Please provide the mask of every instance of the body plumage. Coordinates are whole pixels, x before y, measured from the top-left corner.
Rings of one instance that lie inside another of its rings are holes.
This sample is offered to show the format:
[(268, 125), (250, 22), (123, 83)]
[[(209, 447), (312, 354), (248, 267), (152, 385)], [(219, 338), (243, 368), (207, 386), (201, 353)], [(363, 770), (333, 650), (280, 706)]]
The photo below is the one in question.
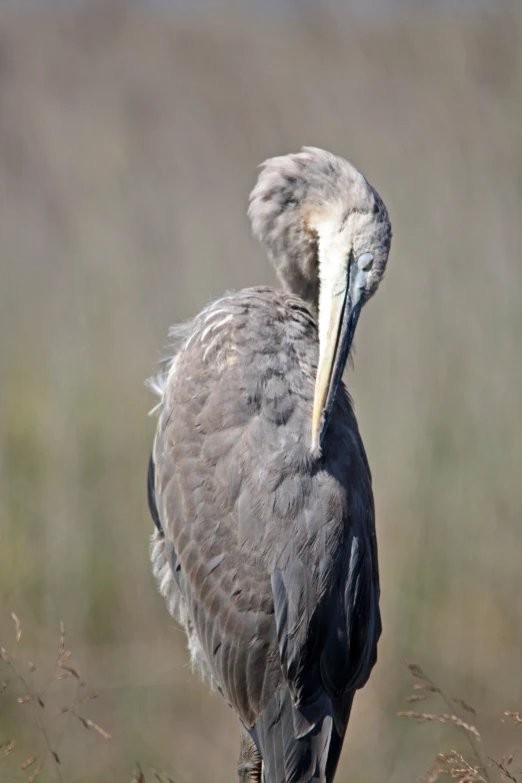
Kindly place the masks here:
[[(152, 548), (153, 568), (170, 610), (187, 630), (192, 661), (210, 678), (237, 713), (243, 728), (239, 770), (240, 780), (270, 783), (331, 783), (335, 774), (355, 690), (365, 685), (374, 664), (380, 631), (379, 588), (371, 475), (350, 399), (339, 375), (332, 399), (318, 387), (321, 361), (320, 282), (308, 282), (309, 302), (294, 293), (258, 287), (227, 295), (210, 305), (192, 321), (173, 329), (174, 353), (155, 382), (160, 397), (158, 426), (149, 468), (149, 502), (156, 527)], [(321, 409), (317, 433), (311, 425), (319, 393)], [(316, 251), (316, 277), (320, 260)]]

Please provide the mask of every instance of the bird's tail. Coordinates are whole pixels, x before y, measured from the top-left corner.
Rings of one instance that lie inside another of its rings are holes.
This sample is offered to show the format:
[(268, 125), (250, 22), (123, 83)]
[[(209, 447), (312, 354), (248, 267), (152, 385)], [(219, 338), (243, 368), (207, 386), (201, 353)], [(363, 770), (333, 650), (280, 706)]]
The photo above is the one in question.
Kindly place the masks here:
[(315, 704), (297, 708), (287, 687), (283, 687), (274, 693), (267, 706), (251, 730), (251, 734), (261, 754), (263, 761), (263, 783), (332, 783), (341, 751), (353, 699), (353, 691), (337, 700), (332, 700), (323, 690)]

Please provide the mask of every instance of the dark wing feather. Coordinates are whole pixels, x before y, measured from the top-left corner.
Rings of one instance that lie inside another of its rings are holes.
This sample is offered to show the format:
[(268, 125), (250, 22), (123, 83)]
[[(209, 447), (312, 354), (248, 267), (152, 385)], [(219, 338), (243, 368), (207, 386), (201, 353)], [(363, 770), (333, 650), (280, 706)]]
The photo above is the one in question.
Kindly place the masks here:
[(332, 728), (331, 707), (325, 697), (324, 711), (321, 717), (307, 733), (301, 737), (296, 737), (294, 728), (296, 708), (289, 689), (284, 686), (275, 691), (264, 711), (251, 733), (257, 745), (261, 750), (263, 761), (263, 780), (267, 783), (312, 783), (324, 781)]
[(147, 495), (149, 508), (154, 524), (159, 532), (162, 530), (157, 508), (155, 494), (155, 467), (152, 453), (149, 459), (147, 475)]
[(214, 325), (211, 308), (195, 321), (189, 343), (177, 356), (166, 387), (154, 449), (155, 487), (151, 512), (155, 508), (170, 549), (176, 578), (206, 661), (217, 685), (251, 732), (263, 756), (268, 783), (307, 783), (325, 778), (326, 763), (335, 770), (355, 689), (365, 681), (373, 664), (378, 633), (378, 586), (370, 475), (348, 396), (341, 390), (334, 413), (335, 430), (326, 435), (323, 461), (311, 462), (309, 436), (317, 355), (316, 323), (299, 301), (267, 289), (250, 289), (215, 305), (220, 321)]
[(368, 551), (362, 548), (360, 539), (353, 537), (345, 558), (338, 585), (334, 593), (334, 600), (330, 606), (329, 621), (320, 661), (321, 678), (329, 693), (335, 698), (339, 698), (346, 690), (361, 688), (366, 682), (376, 659), (376, 649), (381, 630), (380, 615), (378, 603), (379, 591), (372, 579), (372, 570), (367, 567)]

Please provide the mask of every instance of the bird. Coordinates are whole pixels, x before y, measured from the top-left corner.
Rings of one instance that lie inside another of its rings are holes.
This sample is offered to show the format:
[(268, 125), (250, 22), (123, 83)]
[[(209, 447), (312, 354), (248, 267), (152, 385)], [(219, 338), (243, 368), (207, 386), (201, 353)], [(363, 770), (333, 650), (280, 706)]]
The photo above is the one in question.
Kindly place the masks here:
[(391, 240), (391, 223), (383, 200), (352, 163), (320, 148), (303, 147), (300, 152), (266, 159), (250, 196), (248, 212), (254, 236), (263, 244), (281, 283), (281, 289), (260, 286), (229, 293), (207, 305), (195, 318), (170, 329), (171, 349), (150, 385), (159, 396), (157, 428), (148, 467), (148, 501), (155, 527), (150, 550), (153, 570), (170, 612), (186, 630), (192, 664), (218, 689), (239, 718), (240, 738), (237, 771), (240, 783), (333, 783), (356, 690), (363, 688), (377, 659), (377, 644), (381, 634), (380, 593), (371, 473), (351, 400), (342, 379), (361, 309), (376, 291), (386, 269)]

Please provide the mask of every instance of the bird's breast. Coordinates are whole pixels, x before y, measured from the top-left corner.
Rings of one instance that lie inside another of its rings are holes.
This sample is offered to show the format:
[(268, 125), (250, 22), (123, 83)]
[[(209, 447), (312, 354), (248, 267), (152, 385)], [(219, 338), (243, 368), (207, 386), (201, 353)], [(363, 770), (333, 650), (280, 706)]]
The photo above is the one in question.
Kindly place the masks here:
[[(283, 534), (292, 542), (296, 529), (301, 537), (314, 539), (320, 551), (334, 544), (347, 516), (347, 476), (359, 472), (365, 480), (365, 469), (360, 459), (355, 421), (347, 396), (342, 389), (322, 462), (318, 463), (311, 455), (311, 420), (318, 349), (316, 321), (300, 300), (271, 289), (255, 288), (222, 298), (208, 307), (191, 323), (167, 374), (160, 416), (158, 443), (177, 473), (186, 518), (206, 518), (208, 506), (221, 517), (234, 514), (240, 545), (252, 551), (258, 546), (275, 553), (272, 538)], [(264, 524), (275, 517), (277, 525)]]
[(255, 288), (224, 297), (211, 304), (191, 322), (166, 375), (164, 404), (187, 404), (191, 401), (194, 426), (207, 433), (239, 426), (252, 416), (260, 416), (266, 420), (266, 435), (272, 425), (277, 428), (288, 423), (294, 414), (299, 418), (311, 417), (315, 371), (317, 360), (317, 332), (315, 320), (300, 300), (269, 289)]

